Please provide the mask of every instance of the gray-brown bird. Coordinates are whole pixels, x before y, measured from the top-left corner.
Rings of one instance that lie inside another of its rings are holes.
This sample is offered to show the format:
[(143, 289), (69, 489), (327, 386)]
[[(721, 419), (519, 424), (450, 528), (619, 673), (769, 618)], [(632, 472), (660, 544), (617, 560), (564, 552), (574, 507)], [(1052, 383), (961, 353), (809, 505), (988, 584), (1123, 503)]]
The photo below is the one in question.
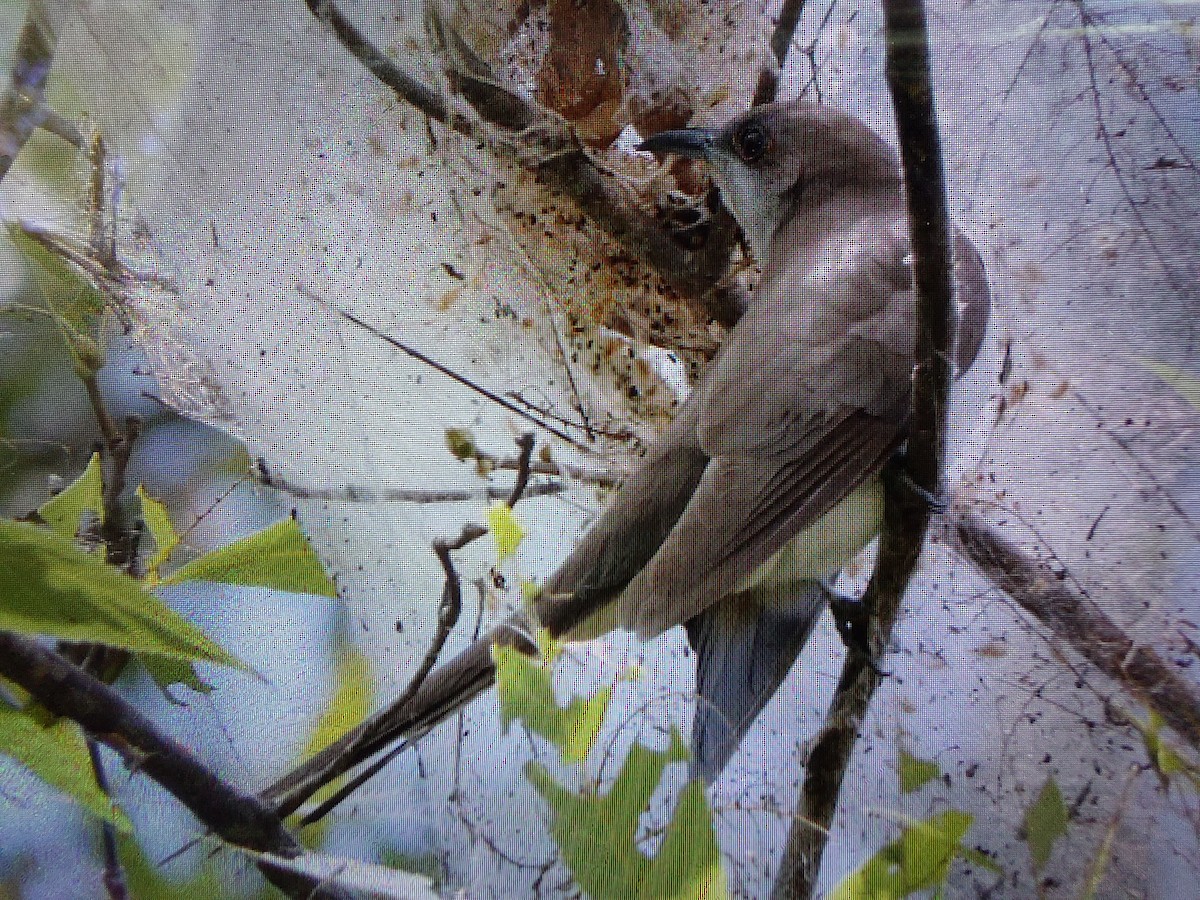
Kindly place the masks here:
[[(857, 118), (813, 103), (796, 101), (759, 107), (716, 130), (692, 128), (653, 135), (639, 149), (704, 159), (764, 272), (745, 312), (669, 427), (545, 586), (531, 611), (554, 636), (582, 639), (622, 626), (648, 639), (675, 625), (685, 625), (697, 656), (697, 710), (693, 732), (694, 769), (710, 781), (720, 773), (742, 736), (785, 677), (826, 603), (824, 583), (878, 534), (882, 510), (881, 468), (905, 442), (916, 332), (915, 300), (902, 178), (896, 152)], [(517, 615), (433, 675), (411, 701), (362, 726), (356, 751), (360, 759), (399, 737), (415, 738), (494, 681), (490, 647), (496, 641), (533, 651), (525, 618)], [(956, 243), (959, 316), (955, 363), (961, 373), (978, 352), (989, 313), (989, 295), (979, 256), (961, 235)], [(337, 746), (276, 785), (267, 796), (295, 800), (338, 752)]]

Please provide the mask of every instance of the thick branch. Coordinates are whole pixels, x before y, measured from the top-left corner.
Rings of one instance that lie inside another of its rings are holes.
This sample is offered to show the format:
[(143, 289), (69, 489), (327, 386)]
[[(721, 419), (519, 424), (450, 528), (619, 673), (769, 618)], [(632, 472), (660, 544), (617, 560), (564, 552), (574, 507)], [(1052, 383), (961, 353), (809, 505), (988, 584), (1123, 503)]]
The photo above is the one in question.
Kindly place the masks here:
[[(906, 468), (908, 477), (927, 494), (939, 495), (946, 409), (949, 391), (953, 288), (952, 263), (947, 197), (930, 81), (928, 39), (922, 0), (883, 0), (887, 49), (887, 78), (895, 111), (905, 178), (917, 300), (918, 328)], [(863, 653), (849, 653), (825, 724), (808, 759), (801, 800), (772, 895), (777, 899), (812, 896), (841, 785), (860, 727), (881, 676)], [(863, 600), (872, 617), (872, 645), (878, 651), (887, 645), (903, 596), (923, 545), (929, 518), (928, 506), (901, 487), (902, 478), (888, 479), (878, 561)]]
[[(255, 798), (224, 782), (182, 745), (159, 732), (153, 723), (109, 686), (91, 676), (39, 643), (10, 633), (0, 632), (0, 674), (27, 690), (45, 709), (78, 722), (94, 737), (119, 753), (132, 770), (146, 773), (185, 805), (203, 824), (230, 843), (287, 858), (297, 858), (305, 850), (283, 826), (278, 816)], [(348, 900), (348, 895), (340, 889), (321, 885), (301, 876), (265, 863), (259, 865), (265, 877), (290, 896)]]
[(947, 525), (946, 534), (950, 547), (977, 566), (980, 572), (1102, 672), (1124, 686), (1156, 713), (1196, 750), (1200, 753), (1200, 693), (1151, 648), (1137, 645), (1098, 606), (1043, 561), (1034, 558), (992, 528), (970, 509), (960, 509)]

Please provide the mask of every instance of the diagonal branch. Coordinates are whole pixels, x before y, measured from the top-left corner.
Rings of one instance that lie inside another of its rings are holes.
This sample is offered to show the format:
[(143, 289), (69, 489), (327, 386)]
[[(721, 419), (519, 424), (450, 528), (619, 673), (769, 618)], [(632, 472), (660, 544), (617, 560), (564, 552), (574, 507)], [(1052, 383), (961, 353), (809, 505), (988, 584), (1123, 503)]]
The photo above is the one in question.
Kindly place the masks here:
[[(0, 632), (0, 674), (26, 689), (45, 709), (78, 722), (90, 735), (119, 753), (132, 770), (144, 772), (171, 793), (207, 827), (230, 843), (293, 860), (305, 852), (269, 807), (225, 782), (182, 745), (159, 732), (156, 725), (111, 688), (36, 641), (10, 633)], [(312, 879), (263, 862), (258, 865), (265, 877), (291, 897), (349, 900), (343, 889), (315, 883)]]
[(593, 160), (564, 120), (499, 82), (430, 7), (431, 29), (450, 57), (462, 61), (449, 73), (454, 87), (471, 106), (450, 101), (393, 62), (346, 19), (331, 0), (305, 0), (311, 12), (333, 28), (335, 36), (353, 56), (401, 98), (430, 117), (466, 135), (477, 136), (483, 124), (500, 130), (507, 140), (496, 142), (496, 149), (508, 152), (516, 162), (539, 176), (549, 187), (577, 203), (585, 214), (632, 255), (650, 265), (689, 304), (706, 317), (731, 327), (745, 307), (745, 293), (727, 274), (738, 231), (731, 215), (717, 215), (699, 247), (683, 246), (644, 205), (633, 187)]
[(1123, 686), (1154, 711), (1196, 750), (1200, 753), (1200, 693), (1151, 648), (1138, 645), (1090, 600), (1042, 561), (1034, 558), (986, 524), (976, 512), (962, 508), (947, 524), (946, 533), (950, 547), (974, 564), (982, 574), (1100, 670)]
[(787, 55), (791, 47), (794, 34), (805, 7), (806, 0), (783, 0), (781, 8), (770, 41), (770, 45), (776, 65), (764, 67), (759, 75), (752, 102), (753, 107), (775, 101), (778, 90), (779, 77), (786, 62)]
[[(953, 277), (947, 196), (930, 80), (928, 39), (922, 0), (883, 0), (887, 49), (887, 78), (895, 112), (903, 163), (914, 263), (918, 329), (907, 456), (904, 464), (907, 476), (925, 495), (940, 495), (946, 409), (949, 391), (952, 330)], [(775, 899), (812, 896), (845, 772), (863, 720), (882, 676), (865, 653), (848, 652), (831, 708), (806, 764), (801, 799), (773, 891)], [(888, 479), (878, 559), (863, 601), (872, 618), (872, 643), (877, 652), (887, 645), (903, 596), (922, 549), (930, 515), (929, 505), (917, 496), (918, 491), (903, 491), (903, 477)]]

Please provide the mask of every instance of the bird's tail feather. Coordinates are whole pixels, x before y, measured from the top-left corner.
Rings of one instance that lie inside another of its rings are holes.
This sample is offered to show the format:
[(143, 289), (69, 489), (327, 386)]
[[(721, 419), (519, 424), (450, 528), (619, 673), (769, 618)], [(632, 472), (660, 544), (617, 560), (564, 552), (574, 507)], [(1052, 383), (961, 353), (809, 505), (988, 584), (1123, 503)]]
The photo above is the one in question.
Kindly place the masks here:
[(697, 655), (697, 703), (692, 736), (692, 773), (711, 783), (721, 772), (757, 716), (782, 683), (808, 639), (825, 605), (826, 592), (818, 582), (802, 582), (786, 586), (758, 587), (714, 605), (687, 623), (688, 638)]
[(496, 680), (492, 652), (493, 646), (509, 646), (531, 655), (537, 652), (527, 619), (521, 614), (515, 614), (448, 662), (429, 673), (417, 691), (408, 700), (402, 697), (285, 775), (260, 794), (282, 817), (291, 814), (322, 787), (369, 758), (389, 744), (404, 739), (416, 740), (489, 687)]

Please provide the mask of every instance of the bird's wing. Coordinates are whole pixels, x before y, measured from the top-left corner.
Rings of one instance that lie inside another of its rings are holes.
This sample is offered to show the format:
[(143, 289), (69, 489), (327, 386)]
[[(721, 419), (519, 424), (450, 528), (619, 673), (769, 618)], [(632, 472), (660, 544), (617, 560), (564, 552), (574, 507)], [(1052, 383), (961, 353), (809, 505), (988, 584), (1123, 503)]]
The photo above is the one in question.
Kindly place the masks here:
[(620, 623), (648, 636), (685, 621), (742, 587), (743, 581), (794, 537), (823, 516), (879, 470), (903, 441), (908, 409), (915, 329), (911, 274), (905, 260), (907, 245), (876, 223), (865, 223), (859, 231), (839, 235), (819, 266), (808, 260), (801, 272), (769, 275), (698, 392), (697, 431), (699, 447), (712, 458), (686, 508), (657, 552), (619, 598)]
[(904, 438), (900, 427), (857, 411), (847, 411), (836, 419), (813, 426), (806, 447), (796, 454), (716, 458), (704, 473), (687, 507), (655, 555), (619, 597), (620, 623), (648, 637), (687, 620), (739, 589), (745, 579), (803, 530), (818, 520), (880, 469)]
[(628, 477), (610, 499), (603, 514), (583, 536), (566, 559), (544, 585), (533, 606), (539, 622), (556, 637), (567, 634), (574, 638), (593, 637), (613, 626), (598, 628), (593, 621), (581, 631), (576, 628), (620, 593), (632, 578), (652, 559), (686, 507), (711, 460), (696, 443), (696, 402), (684, 404), (668, 432), (633, 474)]

